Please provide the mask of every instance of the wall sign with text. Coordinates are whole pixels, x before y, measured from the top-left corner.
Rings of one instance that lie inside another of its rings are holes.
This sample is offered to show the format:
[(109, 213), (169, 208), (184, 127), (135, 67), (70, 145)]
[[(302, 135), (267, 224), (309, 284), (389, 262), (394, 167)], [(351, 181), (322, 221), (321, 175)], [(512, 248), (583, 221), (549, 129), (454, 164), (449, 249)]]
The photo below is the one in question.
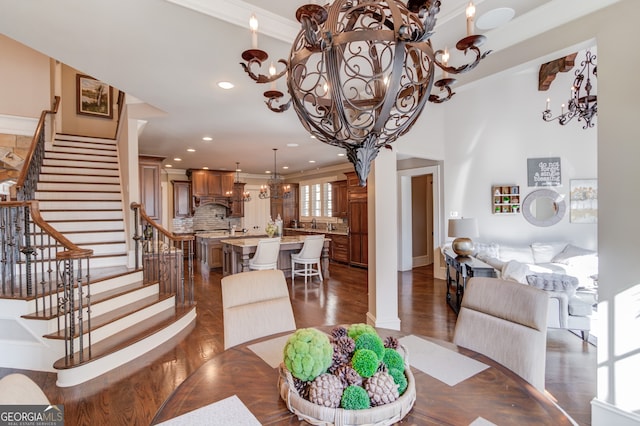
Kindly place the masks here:
[(546, 158), (527, 158), (528, 186), (532, 187), (549, 186), (561, 186), (561, 161), (559, 157), (550, 157)]

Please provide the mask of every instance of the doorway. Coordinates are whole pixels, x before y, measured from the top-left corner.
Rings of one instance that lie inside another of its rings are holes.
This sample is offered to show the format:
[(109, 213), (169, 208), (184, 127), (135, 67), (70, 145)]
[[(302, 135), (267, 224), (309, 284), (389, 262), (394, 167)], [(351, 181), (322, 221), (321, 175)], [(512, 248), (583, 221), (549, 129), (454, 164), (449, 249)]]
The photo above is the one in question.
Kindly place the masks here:
[(413, 268), (423, 266), (432, 265), (434, 258), (433, 229), (433, 174), (425, 174), (427, 175), (412, 176), (411, 181), (411, 205), (412, 227), (412, 264)]

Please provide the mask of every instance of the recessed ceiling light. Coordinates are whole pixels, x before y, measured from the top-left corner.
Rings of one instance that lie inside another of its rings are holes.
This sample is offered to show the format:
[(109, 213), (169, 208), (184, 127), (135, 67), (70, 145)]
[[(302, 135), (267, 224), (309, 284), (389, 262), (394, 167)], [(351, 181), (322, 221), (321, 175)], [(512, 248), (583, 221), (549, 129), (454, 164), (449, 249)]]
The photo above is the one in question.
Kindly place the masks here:
[(273, 173), (269, 170), (266, 170), (265, 172), (266, 174), (270, 174)]
[(309, 160), (309, 163), (314, 163), (317, 161), (313, 160)]
[(337, 155), (341, 157), (345, 156), (347, 154), (343, 153), (338, 153)]
[(183, 160), (180, 158), (176, 158), (178, 157), (174, 158), (174, 161), (178, 161), (178, 162)]
[(220, 81), (222, 82), (218, 82), (218, 87), (219, 87), (226, 90), (232, 89), (234, 86), (235, 85), (230, 82), (226, 81)]
[(190, 152), (196, 152), (196, 150), (192, 148), (188, 148), (187, 151)]
[(201, 168), (204, 170), (208, 170), (209, 168), (205, 166), (206, 167)]
[(212, 141), (212, 137), (211, 137), (206, 136), (201, 139), (204, 141)]
[(300, 145), (297, 143), (288, 143), (287, 146), (290, 147), (297, 147)]
[(167, 164), (166, 166), (165, 164), (165, 167), (170, 168), (173, 166), (171, 164)]
[(288, 168), (290, 167), (286, 166), (281, 167), (286, 170), (286, 169), (290, 169)]
[(311, 135), (310, 138), (315, 139), (317, 138), (313, 135)]

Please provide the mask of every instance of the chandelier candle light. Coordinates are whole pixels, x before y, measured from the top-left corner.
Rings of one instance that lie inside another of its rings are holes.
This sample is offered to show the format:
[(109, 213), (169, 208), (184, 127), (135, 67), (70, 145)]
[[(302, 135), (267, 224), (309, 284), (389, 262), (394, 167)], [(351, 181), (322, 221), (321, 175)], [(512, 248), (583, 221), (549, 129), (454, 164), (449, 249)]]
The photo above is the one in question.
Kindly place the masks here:
[(265, 199), (269, 198), (276, 199), (282, 198), (285, 199), (291, 197), (291, 190), (290, 185), (284, 184), (284, 178), (277, 173), (277, 166), (276, 157), (277, 149), (273, 147), (274, 155), (274, 169), (272, 173), (272, 177), (268, 180), (267, 185), (262, 185), (260, 189), (259, 196), (260, 199)]
[[(407, 6), (399, 0), (335, 0), (324, 6), (309, 3), (297, 9), (296, 16), (302, 27), (291, 48), (289, 59), (276, 61), (283, 68), (261, 75), (258, 70), (268, 59), (267, 53), (257, 48), (257, 39), (252, 44), (253, 48), (243, 52), (241, 66), (256, 83), (271, 83), (285, 76), (289, 98), (283, 101), (284, 95), (273, 86), (264, 94), (268, 108), (276, 113), (286, 111), (292, 104), (304, 128), (319, 141), (345, 149), (349, 160), (353, 163), (361, 186), (365, 186), (371, 163), (383, 146), (387, 148), (400, 136), (408, 132), (419, 116), (427, 101), (440, 104), (454, 96), (450, 86), (456, 81), (448, 76), (472, 70), (489, 52), (481, 53), (479, 48), (486, 38), (481, 35), (473, 35), (473, 17), (476, 9), (471, 2), (467, 10), (467, 36), (457, 42), (456, 49), (476, 56), (468, 64), (456, 67), (448, 64), (448, 52), (442, 49), (434, 51), (431, 41), (440, 7), (440, 0), (408, 0)], [(434, 82), (435, 66), (443, 70), (443, 78)], [(430, 94), (434, 85), (439, 89), (440, 95)]]
[(571, 88), (570, 97), (566, 105), (562, 103), (560, 115), (553, 117), (550, 107), (550, 97), (546, 101), (546, 107), (542, 114), (543, 121), (547, 121), (558, 120), (559, 124), (564, 125), (571, 121), (574, 117), (578, 117), (578, 121), (585, 121), (584, 129), (593, 127), (595, 123), (591, 121), (597, 114), (597, 94), (591, 94), (593, 87), (590, 78), (591, 72), (596, 79), (597, 77), (597, 66), (595, 62), (596, 56), (587, 51), (585, 60), (581, 62), (581, 68), (576, 70), (574, 82)]

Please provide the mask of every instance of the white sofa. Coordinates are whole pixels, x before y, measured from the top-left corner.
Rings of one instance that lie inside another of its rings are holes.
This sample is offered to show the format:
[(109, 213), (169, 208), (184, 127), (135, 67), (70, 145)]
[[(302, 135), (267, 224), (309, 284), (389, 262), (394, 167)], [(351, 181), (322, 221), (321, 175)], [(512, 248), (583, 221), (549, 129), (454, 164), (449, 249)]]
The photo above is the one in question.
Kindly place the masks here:
[(475, 249), (477, 258), (494, 267), (498, 272), (500, 278), (534, 286), (549, 291), (548, 327), (578, 330), (582, 332), (583, 339), (588, 339), (591, 322), (592, 306), (596, 301), (598, 262), (597, 253), (565, 242), (555, 242), (551, 243), (535, 243), (519, 246), (494, 243), (487, 244), (477, 243)]

